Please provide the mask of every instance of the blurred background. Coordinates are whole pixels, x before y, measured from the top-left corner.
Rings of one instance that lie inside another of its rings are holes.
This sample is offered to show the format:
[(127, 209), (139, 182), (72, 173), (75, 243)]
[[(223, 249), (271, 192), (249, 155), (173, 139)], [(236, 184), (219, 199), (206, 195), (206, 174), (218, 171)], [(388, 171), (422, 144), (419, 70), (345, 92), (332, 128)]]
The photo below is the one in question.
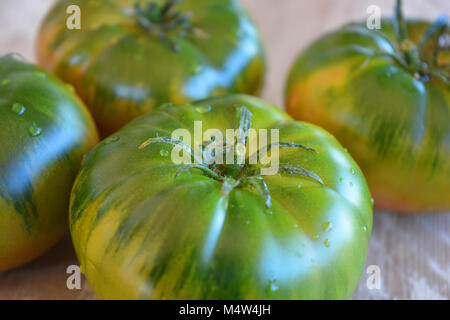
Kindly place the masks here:
[[(366, 267), (373, 265), (380, 267), (381, 285), (380, 289), (368, 289), (367, 282), (370, 274), (364, 273), (353, 299), (450, 299), (450, 213), (430, 215), (400, 216), (393, 212), (378, 211), (374, 212), (374, 226)], [(383, 17), (392, 15), (395, 0), (314, 0), (242, 0), (247, 6), (262, 33), (267, 50), (268, 70), (263, 98), (282, 107), (284, 87), (290, 66), (300, 51), (321, 34), (339, 27), (348, 22), (365, 19), (369, 16), (366, 11), (371, 4), (381, 7)], [(81, 290), (68, 290), (66, 284), (67, 276), (66, 269), (70, 264), (78, 264), (68, 237), (46, 254), (36, 261), (16, 270), (0, 274), (0, 299), (92, 299), (96, 298), (86, 281), (83, 281)], [(30, 61), (34, 61), (34, 50), (36, 35), (41, 20), (56, 0), (0, 0), (0, 55), (12, 52), (19, 52)], [(450, 15), (450, 0), (404, 0), (404, 10), (406, 15), (433, 20), (441, 13)]]

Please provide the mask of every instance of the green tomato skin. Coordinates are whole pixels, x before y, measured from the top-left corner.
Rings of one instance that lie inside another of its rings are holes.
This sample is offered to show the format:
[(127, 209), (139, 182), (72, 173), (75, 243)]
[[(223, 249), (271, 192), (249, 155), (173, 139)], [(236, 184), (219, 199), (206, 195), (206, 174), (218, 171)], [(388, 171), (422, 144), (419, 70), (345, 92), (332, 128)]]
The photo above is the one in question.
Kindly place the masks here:
[[(362, 173), (350, 156), (331, 135), (314, 125), (294, 121), (281, 110), (256, 98), (243, 95), (231, 95), (182, 105), (166, 105), (135, 120), (97, 146), (86, 159), (74, 186), (71, 198), (70, 228), (75, 248), (83, 271), (96, 294), (103, 299), (350, 299), (363, 273), (372, 226), (372, 206), (370, 193)], [(318, 153), (297, 149), (280, 149), (280, 163), (290, 163), (313, 171), (323, 179), (324, 186), (308, 177), (279, 174), (265, 177), (272, 199), (272, 209), (265, 208), (265, 201), (253, 187), (241, 185), (226, 195), (221, 192), (222, 183), (193, 169), (174, 178), (181, 165), (174, 164), (171, 159), (172, 146), (156, 142), (139, 151), (138, 146), (151, 137), (169, 137), (177, 128), (186, 128), (193, 135), (194, 121), (202, 121), (203, 131), (214, 128), (223, 131), (239, 127), (237, 111), (240, 106), (246, 106), (253, 114), (252, 129), (279, 129), (280, 141), (300, 143), (315, 149)]]
[[(132, 13), (136, 0), (64, 0), (57, 3), (43, 22), (37, 44), (37, 54), (40, 64), (75, 86), (76, 90), (89, 107), (103, 136), (111, 134), (136, 117), (145, 113), (166, 102), (182, 103), (228, 93), (239, 93), (258, 94), (262, 86), (265, 70), (265, 62), (264, 53), (259, 34), (239, 0), (187, 0), (176, 5), (173, 10), (192, 13), (192, 24), (199, 32), (182, 37), (170, 33), (170, 39), (180, 47), (177, 53), (171, 47), (154, 36), (137, 26), (137, 18)], [(82, 17), (81, 30), (68, 30), (66, 26), (66, 8), (72, 4), (80, 6)], [(162, 3), (162, 1), (146, 0), (138, 2), (143, 6), (149, 3)]]
[[(381, 31), (371, 31), (361, 25), (352, 25), (324, 36), (306, 49), (299, 57), (291, 70), (286, 89), (286, 102), (288, 113), (296, 119), (314, 123), (328, 130), (347, 148), (364, 172), (377, 207), (405, 213), (450, 211), (450, 139), (450, 87), (435, 77), (425, 83), (387, 57), (372, 57), (372, 51), (392, 53), (394, 37), (390, 21), (383, 21)], [(408, 26), (410, 39), (417, 44), (430, 23), (409, 20)], [(444, 52), (439, 57), (442, 64), (450, 63), (450, 54)]]
[(80, 165), (82, 155), (93, 147), (99, 141), (93, 121), (82, 102), (67, 85), (41, 69), (18, 60), (12, 55), (0, 57), (0, 135), (0, 271), (8, 270), (30, 261), (40, 255), (53, 245), (68, 231), (68, 214), (70, 191)]

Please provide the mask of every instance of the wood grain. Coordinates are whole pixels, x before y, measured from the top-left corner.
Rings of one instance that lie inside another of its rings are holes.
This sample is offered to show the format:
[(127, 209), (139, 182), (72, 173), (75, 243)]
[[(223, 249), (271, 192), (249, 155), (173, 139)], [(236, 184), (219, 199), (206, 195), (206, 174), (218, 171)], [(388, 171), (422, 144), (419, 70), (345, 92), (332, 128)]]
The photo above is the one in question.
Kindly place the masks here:
[[(364, 274), (353, 298), (358, 299), (450, 299), (450, 213), (431, 215), (401, 216), (391, 212), (375, 211), (374, 227), (367, 264), (380, 266), (382, 280), (380, 289), (369, 290), (366, 284), (368, 274)], [(263, 98), (282, 107), (285, 80), (290, 66), (301, 49), (321, 34), (345, 23), (366, 17), (366, 10), (369, 5), (379, 5), (384, 15), (391, 15), (393, 0), (342, 0), (338, 1), (328, 0), (307, 1), (303, 0), (244, 0), (264, 36), (267, 52), (269, 70)], [(68, 290), (66, 284), (67, 277), (66, 270), (68, 266), (77, 263), (69, 237), (63, 241), (41, 258), (19, 269), (0, 274), (0, 299), (96, 299), (95, 295), (83, 279), (82, 290)], [(12, 51), (19, 52), (32, 61), (34, 60), (33, 48), (35, 36), (40, 20), (51, 5), (54, 0), (20, 0), (10, 1), (0, 0), (0, 55)], [(450, 14), (450, 2), (446, 0), (405, 0), (405, 11), (409, 15), (433, 19), (440, 13)]]

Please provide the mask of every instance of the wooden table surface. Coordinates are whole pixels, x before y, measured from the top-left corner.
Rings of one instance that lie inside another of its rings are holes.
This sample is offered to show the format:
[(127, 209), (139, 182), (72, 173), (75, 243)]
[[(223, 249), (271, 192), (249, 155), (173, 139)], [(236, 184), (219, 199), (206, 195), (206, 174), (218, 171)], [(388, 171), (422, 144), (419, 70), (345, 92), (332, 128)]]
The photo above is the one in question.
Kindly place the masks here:
[[(392, 212), (376, 211), (374, 215), (374, 226), (366, 266), (377, 265), (381, 272), (381, 289), (368, 289), (367, 284), (368, 274), (364, 274), (352, 299), (450, 299), (450, 213), (430, 215), (402, 216)], [(393, 0), (314, 0), (244, 0), (263, 34), (268, 52), (268, 63), (269, 69), (263, 98), (283, 107), (283, 89), (288, 70), (294, 59), (301, 49), (322, 33), (338, 27), (344, 23), (366, 17), (366, 10), (369, 5), (378, 5), (382, 10), (383, 15), (392, 15)], [(66, 284), (67, 278), (66, 267), (77, 263), (69, 236), (46, 254), (37, 260), (16, 270), (0, 274), (0, 299), (95, 299), (96, 297), (84, 279), (81, 290), (68, 290)], [(0, 0), (0, 55), (13, 51), (21, 53), (30, 60), (34, 60), (34, 39), (41, 18), (52, 4), (54, 0)], [(405, 4), (405, 11), (409, 15), (433, 19), (440, 13), (450, 14), (450, 0), (407, 0)]]

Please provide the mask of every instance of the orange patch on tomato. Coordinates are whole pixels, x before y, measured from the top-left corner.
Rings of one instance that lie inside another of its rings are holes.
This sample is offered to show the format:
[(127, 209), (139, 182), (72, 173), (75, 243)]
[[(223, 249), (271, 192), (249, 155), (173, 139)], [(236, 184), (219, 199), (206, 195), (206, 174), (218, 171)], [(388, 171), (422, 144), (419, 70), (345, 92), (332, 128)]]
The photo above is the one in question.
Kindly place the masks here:
[(350, 70), (348, 61), (330, 68), (321, 69), (305, 78), (299, 79), (288, 94), (287, 103), (287, 107), (288, 113), (296, 119), (307, 120), (320, 119), (324, 109), (323, 106), (330, 97), (329, 96), (330, 88), (340, 88), (347, 78)]

